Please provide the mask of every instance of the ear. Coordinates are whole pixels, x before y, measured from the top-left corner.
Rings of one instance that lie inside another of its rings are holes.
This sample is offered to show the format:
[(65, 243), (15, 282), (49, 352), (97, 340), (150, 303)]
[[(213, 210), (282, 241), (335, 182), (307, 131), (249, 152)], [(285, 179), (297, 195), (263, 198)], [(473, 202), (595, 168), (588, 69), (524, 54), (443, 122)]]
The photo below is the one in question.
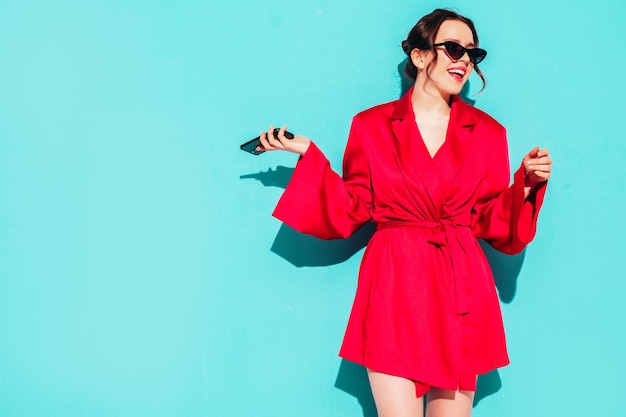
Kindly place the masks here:
[(410, 52), (410, 57), (412, 62), (418, 70), (422, 70), (426, 67), (425, 59), (428, 52), (429, 51), (423, 51), (419, 49), (415, 48)]

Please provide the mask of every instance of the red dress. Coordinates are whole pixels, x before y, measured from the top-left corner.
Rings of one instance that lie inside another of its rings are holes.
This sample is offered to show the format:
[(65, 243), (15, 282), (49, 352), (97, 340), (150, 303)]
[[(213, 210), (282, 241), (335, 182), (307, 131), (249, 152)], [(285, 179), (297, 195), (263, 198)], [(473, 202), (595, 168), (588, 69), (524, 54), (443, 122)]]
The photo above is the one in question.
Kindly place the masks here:
[(325, 239), (345, 238), (368, 221), (376, 222), (377, 228), (364, 253), (354, 303), (339, 356), (374, 370), (416, 381), (419, 396), (430, 387), (475, 390), (476, 376), (508, 364), (505, 337), (497, 294), (491, 271), (477, 238), (482, 238), (498, 250), (510, 254), (518, 253), (534, 238), (538, 212), (543, 200), (546, 184), (537, 187), (524, 199), (523, 167), (516, 172), (511, 187), (505, 128), (487, 114), (453, 97), (445, 144), (431, 158), (416, 126), (410, 92), (399, 100), (374, 107), (354, 117), (344, 157), (343, 178), (331, 170), (329, 162), (313, 143), (298, 163), (291, 180), (274, 211), (274, 216), (301, 232)]

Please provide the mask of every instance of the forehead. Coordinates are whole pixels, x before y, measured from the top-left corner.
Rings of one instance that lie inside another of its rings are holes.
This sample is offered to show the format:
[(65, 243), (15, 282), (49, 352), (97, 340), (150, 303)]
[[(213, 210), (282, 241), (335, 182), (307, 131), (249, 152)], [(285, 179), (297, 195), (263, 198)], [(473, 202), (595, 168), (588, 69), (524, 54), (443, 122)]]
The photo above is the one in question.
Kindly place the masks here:
[(447, 40), (454, 40), (464, 45), (473, 44), (473, 37), (471, 29), (463, 22), (456, 20), (446, 20), (441, 25), (435, 38), (435, 43)]

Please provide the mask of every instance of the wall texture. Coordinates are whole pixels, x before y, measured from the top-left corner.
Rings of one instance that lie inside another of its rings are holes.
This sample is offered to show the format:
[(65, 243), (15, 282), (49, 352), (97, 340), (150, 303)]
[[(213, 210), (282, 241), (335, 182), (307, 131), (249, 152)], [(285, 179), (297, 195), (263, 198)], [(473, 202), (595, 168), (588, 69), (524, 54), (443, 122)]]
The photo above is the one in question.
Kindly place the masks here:
[[(80, 1), (3, 0), (0, 4), (0, 415), (4, 417), (335, 416), (373, 417), (375, 413), (363, 370), (336, 357), (354, 292), (361, 251), (372, 229), (365, 229), (347, 241), (323, 242), (298, 234), (269, 216), (296, 162), (293, 155), (275, 154), (253, 157), (240, 151), (237, 146), (271, 124), (289, 123), (290, 130), (312, 137), (338, 169), (352, 116), (362, 109), (400, 97), (402, 84), (398, 69), (404, 58), (399, 43), (418, 18), (438, 6), (454, 7), (474, 19), (488, 57), (481, 66), (488, 79), (487, 90), (471, 99), (507, 126), (513, 167), (536, 144), (550, 148), (556, 162), (536, 240), (521, 256), (509, 257), (490, 252), (501, 298), (513, 364), (480, 379), (475, 416), (626, 416), (623, 392), (626, 369), (624, 250), (626, 229), (619, 214), (626, 203), (624, 180), (626, 161), (623, 40), (626, 36), (626, 6), (621, 0), (528, 2), (335, 1)], [(478, 78), (471, 79), (470, 96), (481, 88)]]

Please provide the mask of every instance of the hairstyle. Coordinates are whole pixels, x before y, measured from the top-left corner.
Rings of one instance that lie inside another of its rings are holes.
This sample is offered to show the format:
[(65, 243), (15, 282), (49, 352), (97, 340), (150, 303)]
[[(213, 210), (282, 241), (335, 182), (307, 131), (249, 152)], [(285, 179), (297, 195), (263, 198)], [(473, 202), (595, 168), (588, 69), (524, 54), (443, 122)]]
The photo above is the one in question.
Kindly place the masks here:
[[(475, 47), (479, 44), (478, 36), (473, 21), (451, 10), (443, 9), (435, 9), (433, 12), (421, 18), (411, 30), (408, 35), (407, 39), (402, 42), (402, 47), (408, 58), (404, 71), (407, 76), (413, 80), (415, 80), (418, 74), (418, 69), (413, 63), (410, 56), (413, 49), (417, 49), (425, 51), (430, 50), (436, 52), (433, 46), (438, 31), (442, 23), (447, 20), (457, 20), (466, 24), (471, 30)], [(486, 81), (480, 69), (475, 64), (474, 69), (481, 79), (483, 84), (481, 91), (485, 88)], [(434, 58), (425, 69), (426, 74), (430, 79), (430, 69), (437, 61), (437, 54), (435, 53)]]

